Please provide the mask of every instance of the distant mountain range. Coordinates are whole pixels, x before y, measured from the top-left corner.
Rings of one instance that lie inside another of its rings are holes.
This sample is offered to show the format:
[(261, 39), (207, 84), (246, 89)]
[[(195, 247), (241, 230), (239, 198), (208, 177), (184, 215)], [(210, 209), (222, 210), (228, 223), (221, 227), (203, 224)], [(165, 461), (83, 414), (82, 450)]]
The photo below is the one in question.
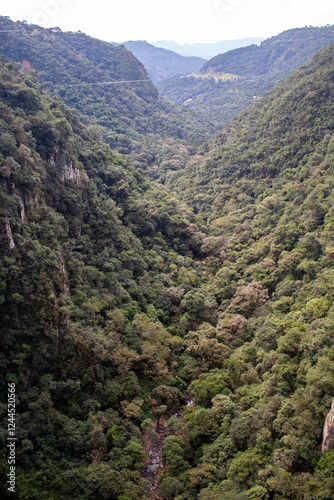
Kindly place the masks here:
[[(131, 52), (135, 55), (140, 62), (144, 65), (152, 81), (157, 82), (171, 77), (175, 75), (179, 75), (187, 73), (197, 72), (207, 60), (199, 57), (187, 57), (166, 49), (157, 47), (145, 41), (127, 41), (122, 44)], [(114, 45), (120, 45), (115, 43), (114, 43)]]
[[(64, 33), (58, 28), (46, 29), (0, 16), (0, 498), (4, 500), (152, 500), (334, 500), (334, 428), (331, 424), (334, 389), (334, 43), (319, 52), (302, 67), (214, 133), (208, 121), (193, 110), (162, 100), (142, 64), (125, 46), (114, 46), (76, 31)], [(288, 31), (264, 43), (218, 57), (195, 76), (177, 79), (195, 96), (192, 102), (222, 113), (246, 104), (251, 91), (261, 92), (334, 37), (334, 27)]]
[(173, 51), (183, 56), (194, 56), (203, 58), (208, 60), (217, 55), (235, 49), (253, 44), (258, 44), (266, 38), (264, 37), (250, 37), (234, 40), (226, 40), (214, 43), (198, 43), (190, 44), (188, 43), (181, 45), (173, 41), (161, 41), (151, 42), (152, 45)]
[(254, 44), (227, 52), (216, 56), (204, 64), (199, 73), (192, 74), (175, 77), (158, 85), (161, 95), (169, 100), (179, 104), (185, 104), (200, 111), (210, 119), (225, 123), (230, 120), (233, 116), (273, 87), (276, 83), (285, 78), (314, 56), (320, 49), (327, 46), (334, 41), (334, 25), (324, 27), (309, 27), (292, 29), (263, 41), (260, 46)]

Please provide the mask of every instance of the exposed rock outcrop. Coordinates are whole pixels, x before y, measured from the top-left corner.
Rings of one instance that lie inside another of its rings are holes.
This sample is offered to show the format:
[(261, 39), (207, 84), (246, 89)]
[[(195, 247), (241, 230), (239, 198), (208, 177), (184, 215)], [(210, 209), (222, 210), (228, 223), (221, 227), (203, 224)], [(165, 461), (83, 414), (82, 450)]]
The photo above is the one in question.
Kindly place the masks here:
[(12, 234), (10, 223), (8, 218), (6, 218), (5, 221), (5, 234), (7, 234), (9, 241), (9, 247), (11, 251), (15, 246), (15, 245)]
[(68, 180), (72, 180), (72, 179), (78, 183), (80, 179), (80, 173), (79, 169), (75, 166), (74, 167), (73, 162), (70, 162), (65, 166), (62, 177), (63, 181)]
[(331, 409), (326, 418), (326, 422), (325, 423), (323, 433), (323, 440), (321, 449), (322, 453), (325, 453), (330, 450), (334, 450), (334, 400), (333, 400)]

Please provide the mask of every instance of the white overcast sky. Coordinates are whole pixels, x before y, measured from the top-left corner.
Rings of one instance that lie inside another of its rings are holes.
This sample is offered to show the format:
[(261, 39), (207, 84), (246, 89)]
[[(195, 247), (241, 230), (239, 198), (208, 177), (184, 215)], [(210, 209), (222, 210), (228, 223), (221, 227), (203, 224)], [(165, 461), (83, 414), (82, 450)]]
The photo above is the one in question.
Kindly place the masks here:
[(6, 4), (0, 8), (0, 14), (9, 16), (13, 20), (23, 20), (46, 27), (59, 27), (64, 31), (72, 31), (81, 30), (87, 34), (103, 40), (121, 42), (129, 40), (146, 40), (150, 42), (161, 40), (173, 40), (179, 43), (213, 42), (252, 36), (267, 37), (275, 35), (287, 29), (308, 25), (321, 26), (334, 23), (334, 0), (126, 0), (6, 0)]

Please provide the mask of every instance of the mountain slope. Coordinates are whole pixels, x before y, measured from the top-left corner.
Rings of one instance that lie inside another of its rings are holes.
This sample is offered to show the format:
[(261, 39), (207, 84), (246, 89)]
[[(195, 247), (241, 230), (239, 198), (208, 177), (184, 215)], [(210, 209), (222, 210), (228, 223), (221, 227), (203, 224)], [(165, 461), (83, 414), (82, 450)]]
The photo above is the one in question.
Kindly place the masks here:
[(333, 26), (318, 28), (301, 28), (286, 31), (261, 43), (261, 46), (252, 45), (242, 48), (233, 50), (215, 57), (202, 66), (200, 73), (181, 77), (174, 77), (170, 80), (159, 84), (160, 93), (168, 99), (179, 104), (184, 103), (189, 107), (199, 110), (212, 120), (217, 120), (224, 123), (231, 119), (235, 114), (253, 102), (254, 98), (259, 98), (279, 81), (285, 78), (313, 56), (319, 50), (334, 41), (334, 30)]
[(283, 79), (308, 60), (312, 58), (315, 53), (325, 46), (330, 44), (333, 40), (334, 26), (328, 26), (321, 28), (298, 28), (285, 31), (278, 35), (262, 41), (260, 45), (252, 45), (242, 48), (230, 51), (227, 53), (218, 55), (203, 65), (201, 69), (201, 73), (206, 73), (207, 71), (231, 73), (248, 77), (255, 76), (268, 76), (272, 74), (278, 75), (279, 79)]
[(123, 45), (138, 58), (139, 61), (143, 64), (147, 71), (149, 76), (153, 82), (157, 82), (173, 76), (191, 72), (197, 72), (203, 65), (206, 61), (202, 58), (198, 57), (188, 57), (182, 56), (172, 51), (157, 47), (144, 41), (127, 41), (121, 45)]
[[(0, 267), (0, 308), (1, 322), (0, 387), (2, 402), (10, 383), (16, 386), (16, 437), (21, 441), (16, 450), (16, 498), (30, 500), (43, 497), (87, 499), (100, 498), (129, 498), (140, 500), (148, 495), (149, 483), (141, 474), (146, 456), (142, 445), (140, 426), (144, 399), (155, 386), (172, 383), (171, 365), (182, 344), (171, 323), (174, 312), (165, 307), (170, 281), (170, 265), (192, 262), (200, 247), (202, 234), (195, 224), (193, 214), (167, 193), (150, 185), (146, 176), (100, 140), (57, 98), (51, 97), (31, 74), (20, 73), (14, 64), (0, 62), (0, 244), (2, 257)], [(6, 450), (8, 423), (7, 405), (1, 404), (1, 445), (1, 498), (12, 498), (14, 494), (7, 489), (8, 462)], [(174, 305), (181, 301), (184, 291), (180, 288)], [(169, 323), (169, 332), (157, 318)]]
[[(109, 43), (94, 39), (82, 33), (64, 33), (56, 29), (46, 30), (34, 25), (16, 22), (0, 17), (0, 52), (6, 61), (13, 60), (27, 71), (31, 69), (36, 70), (44, 86), (58, 96), (67, 104), (78, 111), (81, 119), (88, 123), (101, 126), (109, 130), (99, 131), (112, 147), (125, 154), (131, 154), (143, 167), (152, 161), (152, 155), (160, 150), (162, 142), (167, 138), (177, 142), (186, 139), (204, 137), (211, 128), (204, 118), (177, 108), (158, 97), (157, 90), (149, 79), (145, 67), (124, 47), (114, 47)], [(151, 154), (146, 154), (149, 149)]]
[[(234, 184), (240, 177), (251, 179), (256, 178), (272, 179), (281, 174), (281, 169), (297, 167), (305, 154), (310, 154), (301, 147), (305, 143), (314, 150), (327, 134), (331, 135), (334, 125), (331, 114), (333, 102), (332, 83), (332, 59), (334, 43), (327, 48), (321, 51), (309, 62), (288, 78), (276, 85), (274, 89), (251, 106), (237, 115), (209, 145), (209, 152), (205, 161), (209, 165), (207, 169), (200, 168), (196, 171), (193, 164), (187, 171), (179, 171), (174, 177), (186, 179), (190, 176), (197, 179), (196, 190), (200, 185), (202, 190), (211, 189), (210, 183), (223, 178)], [(249, 144), (254, 144), (254, 148), (249, 148)]]

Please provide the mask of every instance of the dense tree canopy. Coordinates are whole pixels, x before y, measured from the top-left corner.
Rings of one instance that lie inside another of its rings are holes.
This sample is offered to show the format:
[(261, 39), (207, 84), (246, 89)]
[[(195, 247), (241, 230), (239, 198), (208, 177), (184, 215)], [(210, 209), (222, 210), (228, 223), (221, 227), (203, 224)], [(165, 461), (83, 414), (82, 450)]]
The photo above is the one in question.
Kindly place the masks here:
[[(164, 432), (157, 483), (163, 499), (327, 500), (334, 496), (333, 450), (321, 454), (323, 424), (334, 397), (333, 210), (334, 120), (333, 44), (227, 125), (210, 143), (195, 150), (186, 137), (181, 143), (162, 130), (156, 132), (162, 148), (155, 168), (144, 158), (142, 170), (133, 158), (111, 149), (100, 129), (81, 119), (60, 98), (45, 90), (34, 71), (21, 71), (14, 62), (0, 62), (0, 245), (1, 249), (0, 286), (1, 494), (3, 498), (32, 499), (100, 499), (141, 500), (149, 497), (150, 482), (144, 468), (149, 454), (146, 445), (156, 431)], [(17, 486), (15, 494), (7, 491), (7, 387), (16, 384)], [(123, 61), (129, 78), (133, 75), (126, 51), (105, 55), (121, 72)], [(94, 58), (94, 41), (82, 34), (57, 34), (61, 38), (71, 37)], [(148, 101), (160, 102), (147, 84)], [(41, 29), (35, 36), (54, 36)]]

